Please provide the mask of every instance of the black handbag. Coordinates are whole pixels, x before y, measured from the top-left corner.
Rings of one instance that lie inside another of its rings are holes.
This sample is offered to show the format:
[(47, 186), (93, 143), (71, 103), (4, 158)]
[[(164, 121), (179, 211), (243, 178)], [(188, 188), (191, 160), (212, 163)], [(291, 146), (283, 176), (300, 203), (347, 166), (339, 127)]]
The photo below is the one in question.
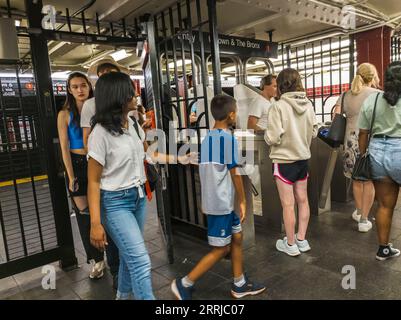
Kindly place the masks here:
[(145, 161), (144, 166), (145, 164), (145, 171), (147, 179), (149, 183), (150, 189), (153, 192), (156, 188), (157, 184), (158, 180), (159, 182), (160, 176), (155, 166)]
[(370, 154), (369, 153), (369, 145), (372, 134), (372, 132), (375, 116), (376, 108), (378, 100), (380, 93), (378, 93), (376, 97), (373, 113), (370, 128), (369, 135), (366, 152), (362, 155), (360, 155), (356, 161), (352, 175), (352, 179), (354, 180), (361, 181), (366, 181), (371, 180)]
[[(146, 161), (144, 161), (145, 172), (147, 180), (149, 182), (150, 190), (153, 192), (156, 188), (158, 180), (159, 182), (160, 176), (156, 168), (153, 164), (151, 164)], [(134, 123), (134, 127), (139, 138), (140, 140), (141, 138), (140, 137), (138, 123), (135, 117), (131, 117)]]
[(333, 120), (326, 138), (330, 143), (329, 144), (333, 146), (338, 147), (342, 144), (344, 143), (345, 134), (346, 126), (346, 117), (344, 113), (344, 101), (346, 93), (344, 93), (342, 97), (341, 104), (341, 112), (336, 114)]

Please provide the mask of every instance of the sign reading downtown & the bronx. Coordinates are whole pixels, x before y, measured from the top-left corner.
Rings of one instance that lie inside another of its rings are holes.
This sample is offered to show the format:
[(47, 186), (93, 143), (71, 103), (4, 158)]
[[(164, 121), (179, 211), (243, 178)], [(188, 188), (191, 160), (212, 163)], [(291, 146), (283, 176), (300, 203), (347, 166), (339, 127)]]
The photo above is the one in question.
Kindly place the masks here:
[[(277, 58), (278, 54), (278, 43), (261, 40), (237, 37), (226, 35), (218, 35), (219, 49), (221, 54), (226, 54), (244, 57), (271, 58)], [(190, 36), (188, 32), (177, 36), (175, 43), (177, 52), (179, 52), (181, 48), (181, 38), (185, 51), (190, 51), (190, 44), (192, 42), (195, 52), (200, 52), (201, 44), (199, 40), (199, 32), (195, 32)], [(211, 45), (209, 33), (203, 33), (204, 52), (210, 52)], [(168, 48), (172, 51), (172, 45), (171, 41), (168, 41)]]

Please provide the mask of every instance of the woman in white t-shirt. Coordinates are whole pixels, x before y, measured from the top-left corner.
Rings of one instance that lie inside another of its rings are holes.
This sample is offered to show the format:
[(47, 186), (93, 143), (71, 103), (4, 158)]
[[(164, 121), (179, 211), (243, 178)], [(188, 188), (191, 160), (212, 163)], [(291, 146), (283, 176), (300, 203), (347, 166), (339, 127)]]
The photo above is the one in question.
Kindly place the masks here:
[(145, 157), (145, 151), (143, 146), (144, 134), (139, 137), (128, 114), (136, 108), (135, 92), (128, 75), (122, 73), (114, 72), (101, 76), (97, 82), (96, 99), (96, 113), (94, 119), (94, 127), (89, 137), (88, 148), (89, 161), (88, 166), (88, 193), (91, 221), (91, 243), (103, 251), (107, 242), (105, 228), (114, 241), (119, 250), (120, 258), (117, 299), (129, 299), (132, 292), (136, 299), (154, 300), (151, 279), (151, 262), (143, 238), (143, 231), (146, 213), (146, 204), (144, 186), (146, 179), (143, 162)]
[[(135, 91), (129, 76), (123, 73), (113, 72), (101, 76), (98, 81), (95, 94), (96, 104), (96, 113), (94, 117), (94, 126), (88, 140), (88, 196), (91, 220), (91, 242), (96, 248), (104, 250), (107, 243), (105, 228), (119, 249), (120, 259), (117, 299), (129, 299), (132, 293), (139, 300), (150, 300), (155, 299), (152, 288), (150, 259), (144, 241), (143, 234), (146, 215), (146, 205), (144, 185), (146, 181), (144, 165), (145, 154), (147, 147), (143, 130), (138, 125), (138, 134), (135, 127), (134, 122), (127, 114), (136, 109)], [(176, 157), (154, 152), (151, 159), (165, 163), (187, 163), (197, 155), (192, 153), (176, 158)]]

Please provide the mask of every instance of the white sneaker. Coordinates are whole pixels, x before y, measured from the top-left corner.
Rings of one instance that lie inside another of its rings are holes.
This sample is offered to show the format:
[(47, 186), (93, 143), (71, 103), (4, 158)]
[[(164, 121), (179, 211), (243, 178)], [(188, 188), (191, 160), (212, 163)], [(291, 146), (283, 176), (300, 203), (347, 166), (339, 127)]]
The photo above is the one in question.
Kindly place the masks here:
[(303, 253), (311, 250), (311, 248), (307, 240), (306, 239), (302, 240), (303, 241), (298, 240), (297, 235), (295, 235), (295, 242), (298, 247), (299, 251)]
[(352, 218), (357, 222), (359, 222), (361, 218), (361, 215), (358, 214), (356, 209), (352, 214)]
[(284, 239), (281, 239), (277, 240), (276, 245), (277, 250), (285, 253), (290, 256), (297, 256), (301, 254), (301, 253), (296, 243), (293, 245), (292, 246), (288, 245), (287, 237), (284, 237)]
[(93, 266), (89, 276), (92, 279), (99, 279), (103, 277), (104, 273), (105, 265), (104, 261), (102, 261), (95, 263)]
[(361, 232), (368, 232), (371, 228), (372, 230), (372, 224), (368, 219), (366, 223), (363, 223), (359, 222), (358, 225), (358, 231)]

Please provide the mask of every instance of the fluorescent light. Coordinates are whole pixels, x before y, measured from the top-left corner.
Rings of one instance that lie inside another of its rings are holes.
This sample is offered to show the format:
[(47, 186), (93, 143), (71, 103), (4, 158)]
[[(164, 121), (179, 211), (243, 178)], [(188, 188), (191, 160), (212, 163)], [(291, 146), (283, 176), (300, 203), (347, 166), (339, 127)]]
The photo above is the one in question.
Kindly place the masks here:
[[(177, 64), (177, 68), (182, 67), (182, 59), (179, 59), (176, 64)], [(174, 62), (169, 62), (168, 67), (170, 68), (168, 69), (173, 69), (174, 67)], [(187, 59), (185, 59), (185, 65), (187, 65), (191, 64), (191, 60)]]
[(144, 76), (142, 75), (131, 75), (130, 78), (134, 80), (137, 80), (135, 79), (139, 80), (143, 80), (144, 78)]
[(21, 20), (15, 20), (15, 25), (16, 27), (20, 27), (21, 23)]
[[(16, 73), (0, 73), (0, 78), (16, 78)], [(27, 74), (19, 74), (19, 78), (32, 78), (34, 77), (33, 74), (25, 73)]]
[(65, 80), (67, 79), (69, 74), (71, 71), (67, 70), (69, 71), (56, 72), (52, 73), (51, 78), (56, 79), (60, 79)]
[(121, 49), (123, 50), (120, 50), (111, 54), (110, 54), (113, 58), (115, 61), (119, 61), (124, 59), (132, 55), (133, 54), (128, 54), (125, 49)]

